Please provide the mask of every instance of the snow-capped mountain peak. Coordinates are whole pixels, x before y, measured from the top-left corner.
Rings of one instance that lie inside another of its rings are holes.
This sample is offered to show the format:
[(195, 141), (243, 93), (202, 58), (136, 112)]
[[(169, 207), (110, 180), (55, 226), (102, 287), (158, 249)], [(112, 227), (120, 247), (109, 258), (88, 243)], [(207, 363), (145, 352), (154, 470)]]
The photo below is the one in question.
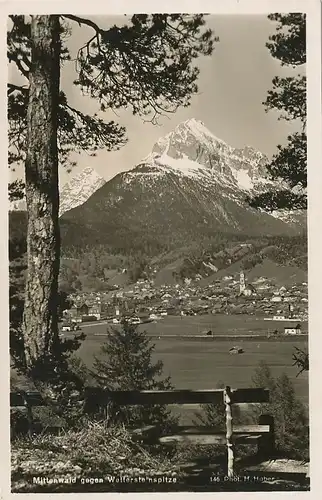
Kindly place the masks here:
[(190, 136), (194, 136), (197, 139), (202, 142), (208, 142), (206, 141), (214, 142), (223, 146), (228, 147), (228, 145), (221, 139), (217, 137), (211, 132), (207, 128), (203, 122), (194, 118), (192, 118), (180, 123), (175, 129), (174, 134), (181, 135), (182, 139), (185, 140)]
[(203, 122), (192, 118), (181, 123), (171, 132), (158, 140), (155, 144), (151, 152), (141, 163), (149, 166), (155, 173), (159, 169), (173, 170), (178, 175), (203, 178), (206, 183), (216, 182), (220, 186), (243, 192), (258, 191), (262, 189), (263, 185), (270, 183), (266, 178), (266, 165), (268, 160), (265, 155), (249, 146), (240, 149), (232, 147), (209, 131)]
[(180, 123), (179, 123), (173, 131), (158, 140), (154, 146), (152, 151), (161, 154), (166, 154), (175, 158), (180, 154), (180, 150), (178, 151), (176, 147), (181, 143), (186, 145), (187, 147), (192, 146), (197, 142), (209, 147), (214, 142), (217, 146), (228, 147), (226, 143), (212, 134), (205, 126), (204, 123), (194, 118), (192, 118)]
[[(72, 209), (85, 203), (89, 198), (93, 194), (106, 183), (106, 180), (102, 177), (91, 167), (87, 167), (77, 174), (68, 182), (64, 186), (60, 188), (60, 203), (59, 216)], [(9, 209), (11, 211), (23, 211), (27, 210), (25, 197), (22, 201), (10, 202)]]
[(106, 183), (106, 180), (99, 175), (92, 167), (85, 167), (80, 173), (76, 175), (67, 183), (62, 187), (60, 194), (60, 210), (59, 214), (60, 216), (64, 213), (86, 202), (90, 196)]
[(87, 241), (90, 245), (92, 240), (106, 242), (109, 246), (113, 242), (119, 249), (126, 245), (141, 246), (143, 240), (148, 248), (182, 248), (205, 237), (211, 238), (217, 233), (256, 235), (297, 234), (297, 226), (289, 224), (267, 213), (251, 208), (245, 198), (251, 191), (264, 189), (266, 158), (263, 154), (250, 147), (238, 149), (231, 146), (216, 137), (199, 121), (192, 119), (178, 125), (173, 131), (157, 141), (149, 155), (132, 169), (118, 174), (106, 184), (82, 206), (64, 215), (62, 221), (65, 241), (69, 239), (74, 244), (78, 236), (75, 232), (75, 223), (83, 227), (82, 242)]

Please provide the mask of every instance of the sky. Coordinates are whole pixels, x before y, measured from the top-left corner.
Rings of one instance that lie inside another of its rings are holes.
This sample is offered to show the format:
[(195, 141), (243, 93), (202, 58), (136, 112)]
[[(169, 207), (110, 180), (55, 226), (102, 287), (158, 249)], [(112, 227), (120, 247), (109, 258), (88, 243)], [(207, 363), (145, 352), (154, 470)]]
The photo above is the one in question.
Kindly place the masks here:
[[(278, 119), (279, 115), (276, 111), (266, 112), (262, 103), (265, 99), (274, 76), (298, 73), (299, 69), (294, 70), (280, 66), (279, 61), (274, 59), (265, 45), (269, 37), (275, 30), (275, 23), (268, 20), (266, 15), (212, 15), (207, 17), (207, 24), (219, 38), (212, 56), (197, 58), (196, 63), (200, 70), (198, 82), (199, 93), (192, 97), (190, 107), (179, 109), (176, 113), (161, 118), (159, 126), (148, 123), (138, 116), (133, 116), (130, 110), (117, 111), (117, 115), (111, 111), (99, 115), (108, 121), (112, 119), (126, 127), (128, 142), (121, 150), (114, 152), (100, 150), (94, 158), (85, 153), (73, 157), (78, 163), (69, 174), (62, 168), (60, 172), (60, 182), (61, 186), (86, 167), (92, 167), (108, 181), (119, 172), (131, 169), (150, 152), (155, 142), (161, 137), (170, 132), (181, 122), (190, 118), (201, 120), (212, 133), (234, 147), (252, 146), (270, 157), (275, 153), (278, 144), (285, 143), (288, 134), (295, 130), (296, 125)], [(97, 101), (83, 95), (72, 83), (76, 76), (74, 61), (63, 66), (61, 77), (61, 87), (66, 93), (72, 105), (89, 114), (99, 111)], [(92, 28), (80, 27), (73, 22), (73, 29), (68, 44), (72, 57), (76, 55), (77, 51), (92, 35)], [(95, 20), (104, 28), (114, 24), (124, 24), (124, 16), (103, 16)], [(17, 83), (17, 76), (9, 64), (9, 80)], [(14, 178), (23, 177), (23, 167), (19, 167), (13, 175)]]

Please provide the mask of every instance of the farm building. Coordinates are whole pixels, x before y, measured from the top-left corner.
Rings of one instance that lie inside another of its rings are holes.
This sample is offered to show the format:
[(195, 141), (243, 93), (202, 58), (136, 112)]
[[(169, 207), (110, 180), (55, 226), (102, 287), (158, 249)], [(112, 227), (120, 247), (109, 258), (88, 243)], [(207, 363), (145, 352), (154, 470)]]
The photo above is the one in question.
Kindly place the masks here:
[(230, 349), (229, 348), (229, 353), (232, 354), (240, 354), (244, 353), (244, 352), (243, 348), (236, 346), (235, 346)]
[(213, 336), (213, 334), (212, 330), (207, 329), (202, 331), (202, 335)]
[(95, 301), (97, 302), (87, 303), (86, 302), (75, 305), (70, 309), (70, 314), (72, 321), (81, 322), (83, 318), (83, 317), (90, 316), (96, 317), (97, 320), (99, 320), (101, 316), (101, 305), (100, 301)]
[(295, 326), (285, 326), (284, 329), (284, 334), (289, 335), (294, 335), (301, 334), (301, 326), (302, 325), (298, 324)]

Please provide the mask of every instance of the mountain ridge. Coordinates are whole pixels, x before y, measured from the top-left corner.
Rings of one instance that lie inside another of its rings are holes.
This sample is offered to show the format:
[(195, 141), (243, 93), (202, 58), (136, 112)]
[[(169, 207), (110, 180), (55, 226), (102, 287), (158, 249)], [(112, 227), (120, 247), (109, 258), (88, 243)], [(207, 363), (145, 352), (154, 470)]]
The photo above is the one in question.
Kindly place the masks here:
[(130, 245), (131, 239), (134, 247), (140, 238), (162, 243), (172, 241), (174, 246), (186, 244), (217, 232), (255, 234), (296, 234), (300, 230), (296, 225), (280, 220), (277, 214), (272, 215), (251, 208), (244, 200), (248, 194), (262, 191), (270, 182), (265, 178), (267, 161), (266, 156), (248, 145), (242, 149), (234, 148), (215, 136), (200, 122), (193, 118), (180, 124), (171, 132), (157, 141), (149, 154), (140, 162), (130, 170), (118, 174), (92, 195), (83, 205), (64, 214), (62, 218), (63, 240), (68, 247), (77, 235), (75, 233), (77, 226), (82, 230), (84, 243), (90, 245), (90, 238), (122, 248)]
[[(94, 192), (105, 184), (106, 180), (102, 177), (91, 167), (85, 167), (83, 170), (71, 178), (63, 187), (59, 189), (60, 193), (60, 201), (59, 216), (63, 215), (66, 212), (84, 203)], [(9, 206), (10, 211), (26, 211), (26, 201), (24, 198), (23, 200), (11, 202)]]
[(60, 206), (59, 215), (61, 216), (66, 212), (86, 202), (90, 197), (95, 192), (106, 183), (106, 180), (102, 177), (91, 167), (86, 167), (78, 174), (62, 187), (60, 194)]
[[(283, 253), (282, 262), (304, 268), (306, 252), (304, 241), (306, 229), (305, 214), (298, 218), (293, 213), (269, 214), (250, 208), (244, 198), (253, 190), (261, 190), (266, 181), (265, 174), (267, 157), (248, 145), (241, 149), (233, 148), (207, 130), (201, 122), (191, 120), (181, 124), (155, 144), (151, 151), (142, 161), (126, 172), (119, 173), (96, 190), (85, 203), (66, 212), (60, 218), (63, 257), (82, 259), (96, 254), (95, 258), (99, 263), (110, 255), (112, 261), (123, 261), (122, 267), (132, 266), (133, 262), (155, 262), (160, 272), (169, 265), (171, 279), (181, 279), (199, 274), (205, 278), (228, 266), (232, 256), (220, 250), (239, 243), (240, 251), (241, 265), (245, 267), (255, 265), (258, 253), (278, 261)], [(19, 213), (10, 218), (10, 232), (24, 234), (26, 226), (25, 214)], [(302, 234), (300, 243), (292, 237)], [(292, 243), (281, 243), (286, 238), (291, 238)], [(245, 247), (253, 244), (244, 255)], [(274, 243), (275, 236), (278, 242)]]

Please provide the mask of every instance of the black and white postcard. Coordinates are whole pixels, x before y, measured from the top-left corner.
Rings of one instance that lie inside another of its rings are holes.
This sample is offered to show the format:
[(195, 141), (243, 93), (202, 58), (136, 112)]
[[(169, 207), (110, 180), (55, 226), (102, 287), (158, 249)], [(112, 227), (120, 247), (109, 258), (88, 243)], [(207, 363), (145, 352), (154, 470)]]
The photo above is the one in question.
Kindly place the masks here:
[(319, 318), (320, 275), (319, 241), (321, 222), (321, 17), (319, 0), (270, 1), (172, 2), (153, 3), (141, 2), (11, 2), (1, 7), (5, 29), (3, 38), (4, 146), (3, 219), (8, 232), (2, 237), (3, 318), (10, 317), (2, 332), (3, 403), (3, 499), (12, 494), (99, 493), (224, 493), (317, 492), (321, 414), (319, 377), (321, 322)]

